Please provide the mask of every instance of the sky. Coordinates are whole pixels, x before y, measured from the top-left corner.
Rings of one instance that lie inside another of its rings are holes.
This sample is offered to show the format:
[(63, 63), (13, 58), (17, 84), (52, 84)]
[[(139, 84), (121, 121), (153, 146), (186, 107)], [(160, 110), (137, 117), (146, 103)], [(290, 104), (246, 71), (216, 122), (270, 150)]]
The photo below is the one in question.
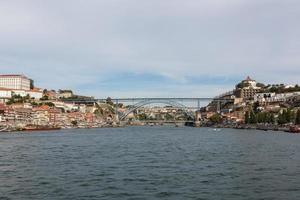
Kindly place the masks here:
[(300, 83), (300, 21), (300, 0), (157, 0), (50, 0), (46, 1), (34, 0), (0, 0), (0, 74), (24, 74), (33, 79), (37, 87), (53, 89), (71, 89), (80, 94), (104, 98), (108, 96), (115, 97), (211, 97), (233, 89), (236, 83), (248, 75), (260, 82), (267, 83), (284, 83), (291, 84)]

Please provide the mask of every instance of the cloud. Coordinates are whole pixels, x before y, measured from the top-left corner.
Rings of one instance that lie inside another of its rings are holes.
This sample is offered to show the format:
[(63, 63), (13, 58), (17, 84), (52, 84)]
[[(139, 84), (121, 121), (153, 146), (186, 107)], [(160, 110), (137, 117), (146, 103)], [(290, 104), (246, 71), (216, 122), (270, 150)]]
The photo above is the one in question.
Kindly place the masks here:
[[(109, 0), (71, 1), (65, 0), (42, 1), (33, 0), (23, 1), (0, 1), (0, 67), (1, 73), (23, 73), (33, 78), (39, 86), (50, 88), (71, 88), (83, 93), (117, 95), (163, 95), (154, 85), (162, 85), (170, 96), (180, 95), (189, 97), (193, 90), (195, 95), (201, 96), (217, 94), (222, 86), (226, 89), (233, 87), (236, 81), (243, 78), (248, 74), (262, 82), (281, 82), (296, 83), (298, 79), (300, 61), (299, 57), (300, 45), (298, 20), (300, 16), (300, 2), (295, 0), (280, 1), (276, 0), (254, 1), (232, 0), (227, 1), (219, 0), (212, 0), (208, 1), (196, 0), (185, 1), (181, 0), (154, 0), (150, 1), (132, 0)], [(108, 85), (104, 89), (101, 84), (112, 79), (116, 85), (124, 86), (120, 89)], [(195, 84), (192, 80), (199, 80), (208, 77), (212, 80)], [(137, 91), (131, 88), (137, 85), (144, 87)], [(140, 74), (146, 81), (136, 78)], [(157, 79), (153, 77), (164, 77)]]

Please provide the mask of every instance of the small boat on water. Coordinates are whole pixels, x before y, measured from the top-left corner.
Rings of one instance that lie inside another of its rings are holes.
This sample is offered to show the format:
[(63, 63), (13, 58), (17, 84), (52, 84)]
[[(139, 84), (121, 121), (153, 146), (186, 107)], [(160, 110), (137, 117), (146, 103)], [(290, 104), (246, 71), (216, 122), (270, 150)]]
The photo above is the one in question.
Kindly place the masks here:
[(293, 133), (300, 133), (300, 130), (298, 126), (290, 126), (288, 132)]
[(28, 125), (24, 127), (23, 130), (24, 131), (43, 131), (56, 130), (60, 130), (61, 128), (62, 127), (53, 126), (49, 126), (33, 125)]
[(6, 132), (8, 129), (8, 127), (0, 127), (0, 132)]

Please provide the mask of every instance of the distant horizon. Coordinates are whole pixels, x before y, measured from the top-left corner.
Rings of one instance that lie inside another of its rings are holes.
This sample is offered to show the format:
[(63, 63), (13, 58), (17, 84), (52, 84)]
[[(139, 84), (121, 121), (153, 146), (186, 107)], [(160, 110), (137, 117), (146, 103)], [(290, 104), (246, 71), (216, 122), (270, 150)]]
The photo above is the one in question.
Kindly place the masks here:
[(193, 0), (187, 1), (179, 0), (153, 1), (123, 0), (101, 1), (97, 0), (83, 1), (56, 0), (40, 2), (32, 0), (24, 1), (0, 1), (0, 73), (6, 74), (11, 73), (23, 74), (33, 79), (38, 87), (50, 89), (71, 89), (82, 95), (94, 96), (98, 98), (107, 96), (116, 97), (182, 97), (215, 96), (233, 89), (236, 83), (248, 76), (260, 82), (268, 84), (276, 83), (299, 84), (300, 64), (299, 54), (300, 50), (300, 28), (298, 20), (300, 16), (300, 2), (292, 0), (282, 1), (278, 0), (252, 1), (232, 0), (228, 1), (218, 0), (203, 1)]

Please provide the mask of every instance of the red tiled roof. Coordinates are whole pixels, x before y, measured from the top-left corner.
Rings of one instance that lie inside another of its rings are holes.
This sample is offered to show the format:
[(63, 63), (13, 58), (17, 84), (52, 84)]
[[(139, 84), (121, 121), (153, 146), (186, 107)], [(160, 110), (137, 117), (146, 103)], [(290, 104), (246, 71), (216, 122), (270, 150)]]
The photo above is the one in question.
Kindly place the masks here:
[(0, 110), (3, 110), (7, 107), (5, 105), (0, 103)]
[(33, 111), (48, 111), (49, 110), (49, 106), (45, 105), (44, 105), (37, 107), (33, 108)]

